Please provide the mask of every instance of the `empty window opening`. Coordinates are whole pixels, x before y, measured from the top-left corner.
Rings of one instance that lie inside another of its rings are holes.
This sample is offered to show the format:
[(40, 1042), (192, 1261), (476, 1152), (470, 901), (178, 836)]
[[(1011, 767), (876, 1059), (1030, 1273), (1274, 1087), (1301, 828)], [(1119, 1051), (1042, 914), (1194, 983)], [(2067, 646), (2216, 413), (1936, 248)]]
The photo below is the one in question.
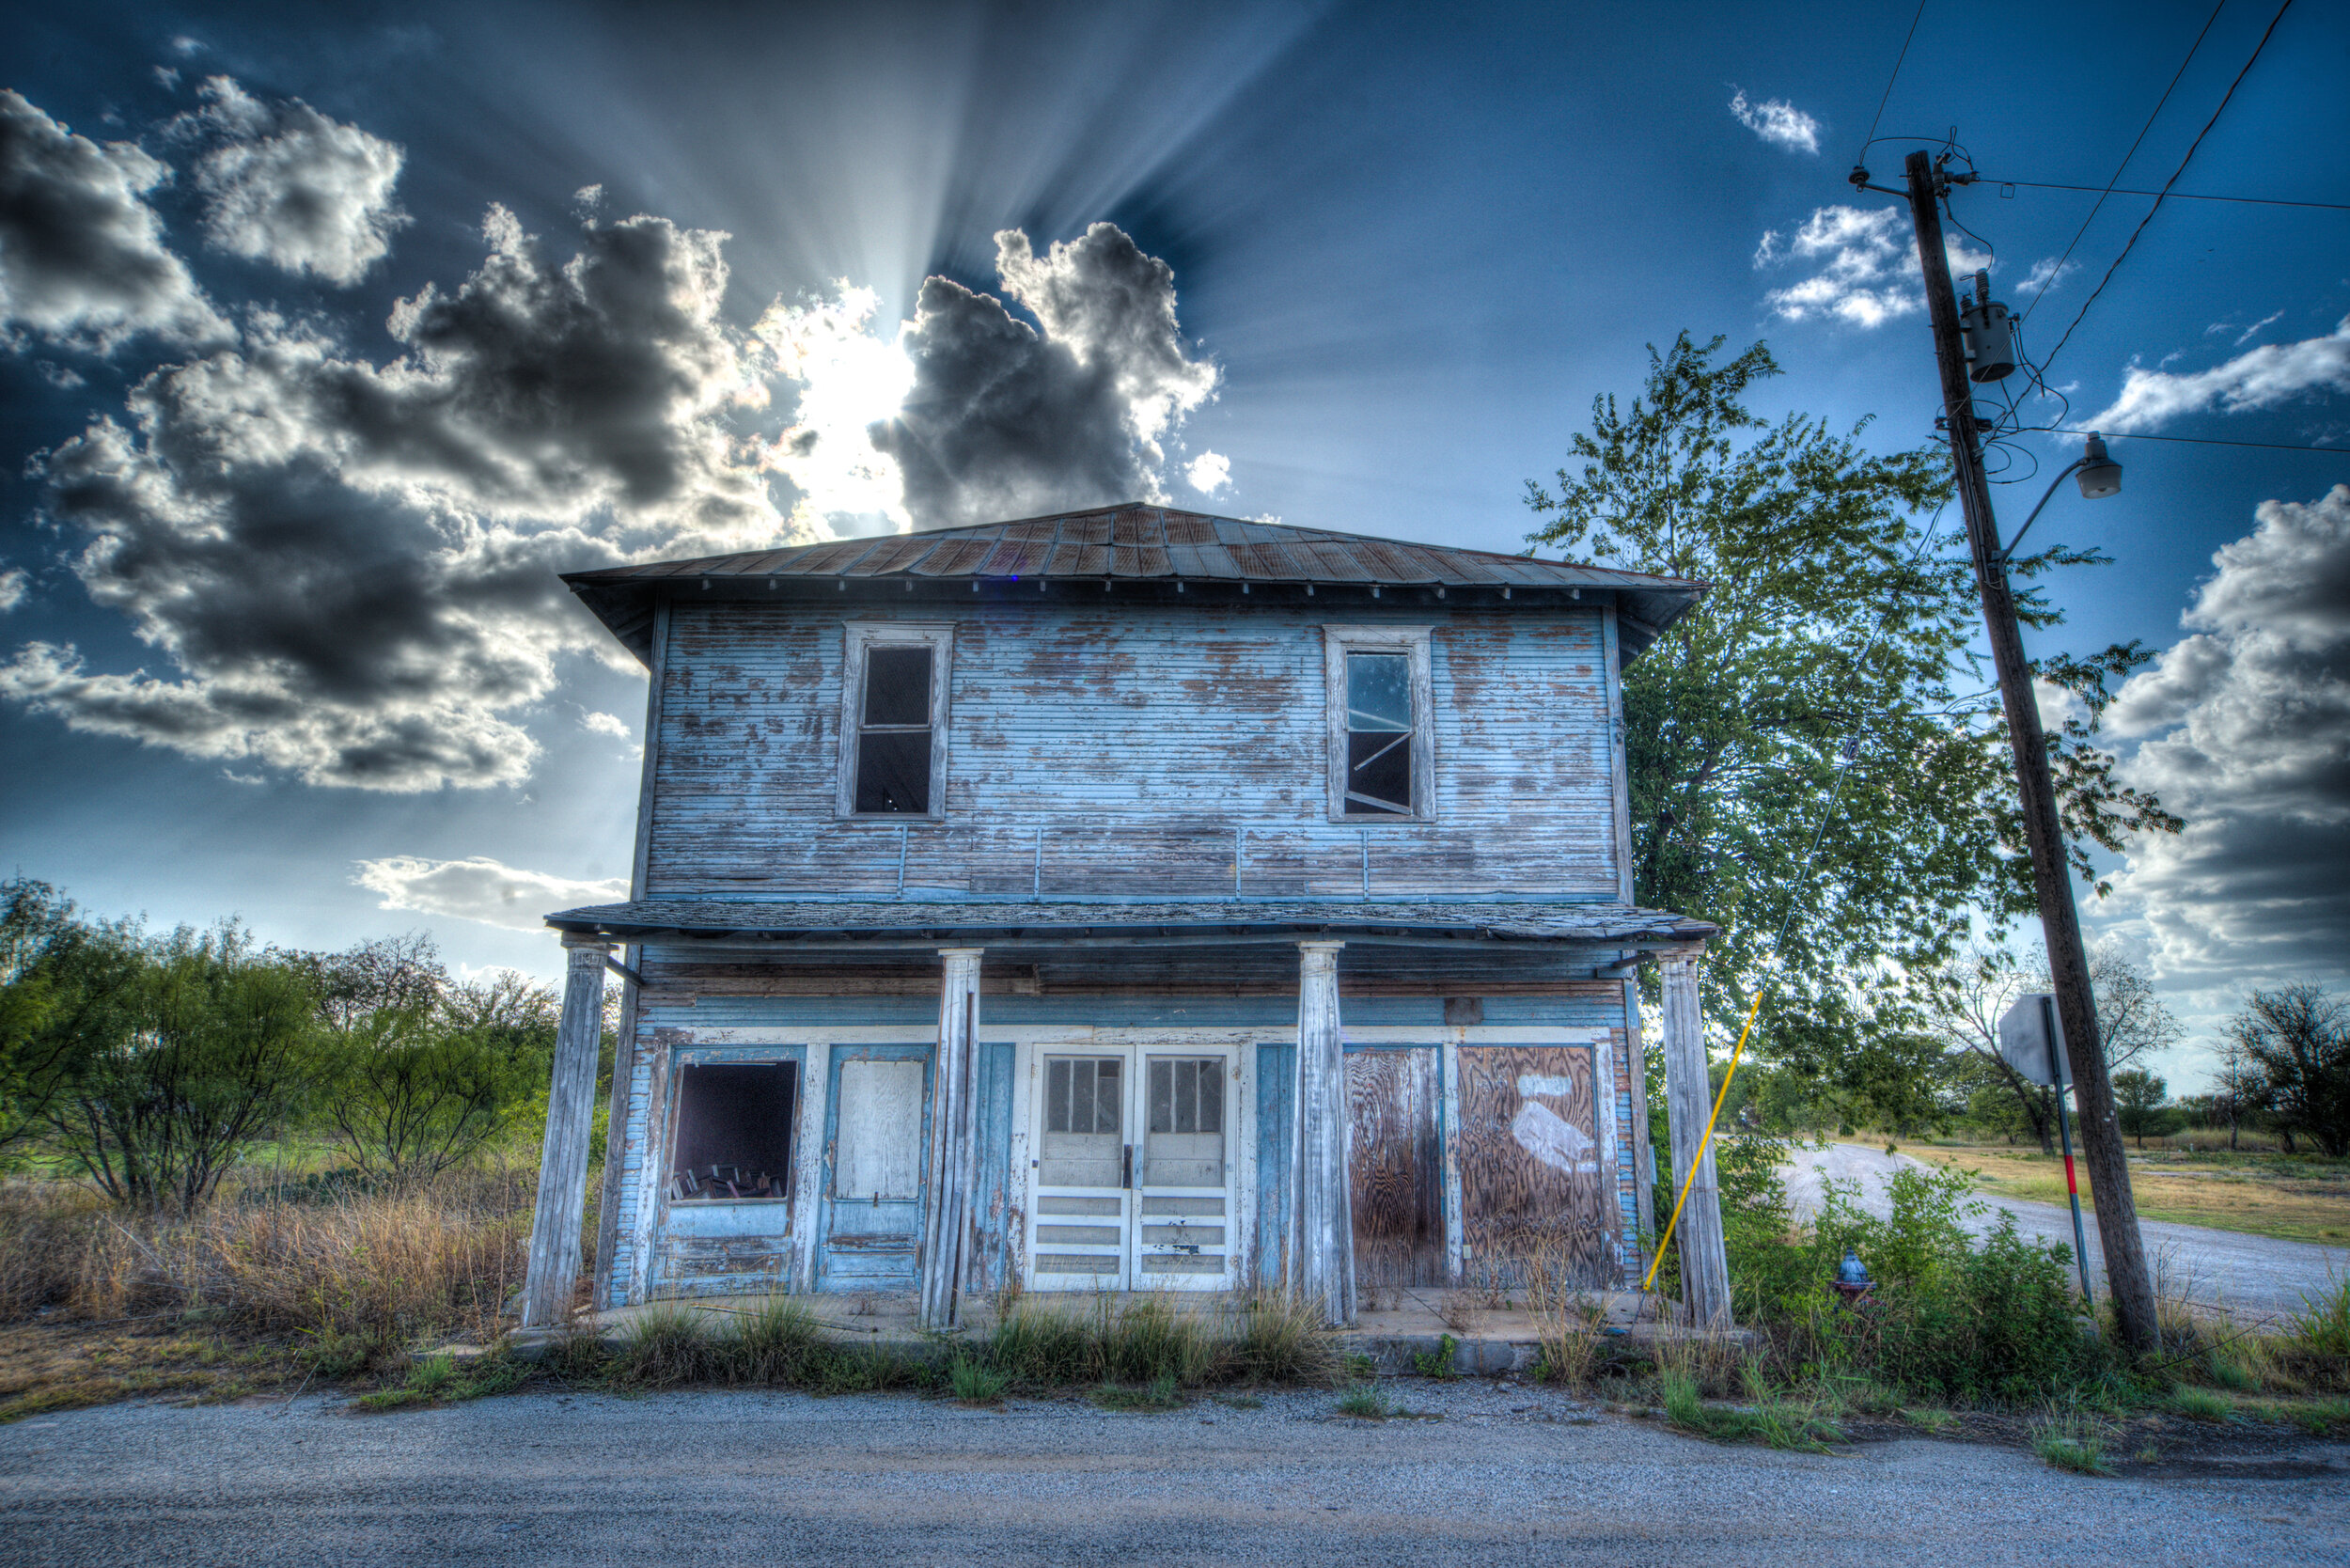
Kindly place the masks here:
[(870, 646), (866, 651), (864, 699), (857, 746), (854, 811), (862, 814), (926, 814), (930, 811), (932, 743), (932, 649), (928, 646)]
[(679, 1069), (675, 1092), (677, 1107), (669, 1190), (672, 1200), (786, 1200), (790, 1197), (792, 1138), (799, 1100), (799, 1068), (795, 1062), (748, 1064), (689, 1064)]
[(1400, 652), (1349, 652), (1345, 660), (1347, 693), (1347, 769), (1343, 806), (1346, 814), (1409, 815), (1413, 814), (1413, 722), (1410, 655)]

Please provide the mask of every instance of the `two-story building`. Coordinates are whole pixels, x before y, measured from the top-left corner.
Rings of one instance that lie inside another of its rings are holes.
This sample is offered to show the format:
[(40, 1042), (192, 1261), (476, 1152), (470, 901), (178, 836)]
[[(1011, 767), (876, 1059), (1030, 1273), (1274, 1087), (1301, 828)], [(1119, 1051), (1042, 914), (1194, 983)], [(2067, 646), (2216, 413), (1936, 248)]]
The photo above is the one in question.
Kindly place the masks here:
[(568, 575), (572, 588), (651, 672), (630, 902), (551, 915), (572, 952), (526, 1321), (557, 1321), (577, 1273), (603, 966), (627, 976), (593, 1273), (598, 1305), (760, 1290), (918, 1292), (927, 1322), (953, 1322), (960, 1295), (1018, 1282), (1027, 1290), (1222, 1290), (1285, 1281), (1351, 1322), (1357, 1286), (1439, 1284), (1546, 1259), (1597, 1288), (1634, 1274), (1653, 1222), (1636, 964), (1668, 962), (1668, 1015), (1695, 1019), (1692, 962), (1713, 927), (1633, 905), (1619, 675), (1703, 589), (1699, 582), (1135, 506)]

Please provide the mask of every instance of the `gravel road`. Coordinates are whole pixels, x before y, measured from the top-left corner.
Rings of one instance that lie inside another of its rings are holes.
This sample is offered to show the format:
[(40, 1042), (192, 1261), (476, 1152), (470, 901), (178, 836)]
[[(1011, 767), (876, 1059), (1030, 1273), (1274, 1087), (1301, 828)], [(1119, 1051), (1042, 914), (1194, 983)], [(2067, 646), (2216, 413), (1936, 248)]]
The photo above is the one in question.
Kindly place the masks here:
[[(2319, 1292), (2350, 1271), (2350, 1250), (2177, 1223), (2141, 1221), (2141, 1231), (2157, 1272), (2158, 1289), (2183, 1289), (2188, 1299), (2250, 1316), (2270, 1317), (2301, 1308), (2303, 1294)], [(1799, 1151), (1788, 1176), (1789, 1192), (1799, 1212), (1811, 1213), (1819, 1202), (1824, 1178), (1858, 1182), (1863, 1204), (1880, 1218), (1888, 1215), (1888, 1183), (1898, 1168), (1931, 1168), (1909, 1155), (1888, 1155), (1879, 1149), (1834, 1143), (1820, 1151)], [(2015, 1215), (2021, 1231), (2072, 1247), (2074, 1238), (2069, 1207), (1978, 1194), (1989, 1211), (2003, 1210)], [(2103, 1263), (2094, 1214), (2084, 1208), (2082, 1218), (2093, 1278), (2103, 1287)], [(1996, 1223), (1995, 1211), (1977, 1215), (1973, 1227), (1979, 1234)]]
[(1904, 1439), (1827, 1457), (1717, 1448), (1520, 1387), (1406, 1382), (1395, 1388), (1411, 1406), (1444, 1418), (1371, 1423), (1333, 1417), (1330, 1393), (1277, 1393), (1253, 1411), (1208, 1403), (1163, 1415), (1109, 1414), (1072, 1401), (979, 1412), (901, 1395), (817, 1399), (782, 1393), (692, 1393), (634, 1399), (538, 1393), (369, 1418), (310, 1396), (287, 1405), (180, 1408), (133, 1404), (36, 1419), (0, 1429), (0, 1560), (11, 1564), (357, 1565), (738, 1563), (948, 1564), (1558, 1564), (2207, 1563), (2216, 1549), (2271, 1567), (2350, 1561), (2350, 1445), (2319, 1444), (2253, 1464), (2195, 1466), (2153, 1479), (2095, 1480), (2058, 1472), (2013, 1450)]

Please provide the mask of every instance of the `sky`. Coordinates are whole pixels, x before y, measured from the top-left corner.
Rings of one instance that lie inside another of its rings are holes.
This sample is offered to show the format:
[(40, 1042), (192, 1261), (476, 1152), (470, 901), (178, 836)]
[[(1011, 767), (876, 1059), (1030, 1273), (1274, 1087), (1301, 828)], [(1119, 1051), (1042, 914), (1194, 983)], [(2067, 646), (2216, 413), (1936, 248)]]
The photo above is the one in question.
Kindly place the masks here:
[[(1756, 406), (1821, 416), (1888, 451), (1930, 439), (1939, 400), (1904, 208), (1846, 183), (1856, 154), (1888, 184), (1910, 149), (1954, 141), (1984, 180), (1958, 194), (1954, 256), (1988, 270), (2074, 428), (2123, 433), (2119, 497), (2055, 499), (2035, 534), (2111, 556), (2051, 582), (2068, 624), (2030, 639), (2042, 654), (2137, 638), (2157, 652), (2106, 717), (2123, 772), (2190, 824), (2116, 860), (2089, 926), (2148, 967), (2192, 1036), (2166, 1065), (2181, 1088), (2201, 1076), (2217, 1025), (2250, 987), (2350, 976), (2350, 212), (2317, 206), (2106, 196), (2104, 187), (2325, 203), (2350, 196), (2341, 71), (2350, 11), (2317, 4), (1955, 5), (1007, 5), (152, 7), (95, 2), (0, 12), (0, 867), (162, 925), (240, 915), (263, 939), (313, 949), (421, 929), (460, 966), (558, 971), (541, 913), (623, 890), (637, 783), (644, 675), (559, 588), (554, 572), (1130, 499), (1491, 550), (1524, 547), (1527, 481), (1550, 477), (1598, 394), (1628, 395), (1675, 332), (1768, 342), (1783, 368)], [(2078, 442), (2024, 437), (1998, 503), (2012, 527)]]

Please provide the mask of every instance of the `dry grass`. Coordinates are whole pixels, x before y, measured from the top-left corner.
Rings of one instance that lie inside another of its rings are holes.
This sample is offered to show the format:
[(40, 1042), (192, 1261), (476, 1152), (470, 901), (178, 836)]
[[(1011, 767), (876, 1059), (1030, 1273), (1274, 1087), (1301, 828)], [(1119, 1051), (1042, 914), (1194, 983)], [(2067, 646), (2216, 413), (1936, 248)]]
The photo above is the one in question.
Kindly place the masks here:
[[(2310, 1158), (2245, 1153), (2234, 1156), (2150, 1149), (2130, 1160), (2133, 1195), (2141, 1218), (2199, 1225), (2291, 1240), (2338, 1245), (2350, 1238), (2350, 1163)], [(1905, 1151), (1925, 1161), (1968, 1171), (1982, 1189), (2006, 1198), (2060, 1205), (2067, 1201), (2062, 1162), (2029, 1150), (1997, 1147), (1909, 1145)], [(2094, 1209), (2094, 1197), (2085, 1162), (2076, 1161), (2085, 1209)]]
[(397, 1364), (419, 1337), (459, 1335), (485, 1342), (496, 1337), (502, 1303), (521, 1283), (530, 1196), (527, 1183), (510, 1172), (455, 1173), (428, 1187), (304, 1203), (266, 1185), (233, 1188), (196, 1215), (125, 1214), (70, 1184), (16, 1182), (0, 1188), (0, 1319), (21, 1320), (42, 1310), (90, 1323), (189, 1317), (301, 1343), (328, 1375)]

